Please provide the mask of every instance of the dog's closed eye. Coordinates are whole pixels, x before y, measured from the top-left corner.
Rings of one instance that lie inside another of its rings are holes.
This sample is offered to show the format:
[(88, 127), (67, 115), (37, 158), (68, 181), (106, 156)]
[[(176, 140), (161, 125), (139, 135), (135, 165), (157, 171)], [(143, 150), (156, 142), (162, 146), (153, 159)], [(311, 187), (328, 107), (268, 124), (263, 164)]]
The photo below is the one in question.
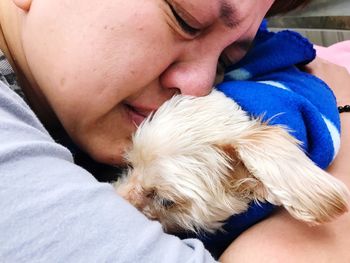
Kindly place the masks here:
[(153, 202), (163, 208), (168, 209), (172, 208), (175, 204), (175, 202), (169, 199), (161, 197), (154, 188), (145, 192), (145, 197), (152, 200)]
[(169, 209), (173, 207), (174, 207), (175, 203), (174, 201), (167, 199), (163, 198), (159, 198), (158, 200), (159, 204), (165, 208), (165, 209)]
[(152, 198), (154, 203), (155, 204), (160, 207), (164, 208), (165, 209), (169, 209), (175, 206), (175, 202), (169, 199), (159, 196), (154, 190)]

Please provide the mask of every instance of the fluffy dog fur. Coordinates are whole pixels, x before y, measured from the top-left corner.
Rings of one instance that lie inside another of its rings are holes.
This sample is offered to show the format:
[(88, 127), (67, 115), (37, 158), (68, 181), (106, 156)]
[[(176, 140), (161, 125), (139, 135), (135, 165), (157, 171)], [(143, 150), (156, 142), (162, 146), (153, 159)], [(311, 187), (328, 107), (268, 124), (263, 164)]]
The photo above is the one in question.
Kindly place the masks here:
[(213, 232), (219, 229), (230, 216), (246, 211), (250, 202), (254, 201), (263, 202), (267, 201), (273, 204), (284, 206), (293, 217), (311, 224), (324, 223), (347, 211), (348, 191), (344, 184), (318, 167), (307, 157), (299, 146), (299, 142), (288, 133), (284, 127), (268, 125), (260, 120), (249, 116), (233, 101), (220, 92), (215, 91), (205, 97), (176, 96), (165, 104), (141, 125), (133, 137), (133, 145), (125, 157), (131, 166), (127, 174), (115, 184), (118, 193), (151, 219), (159, 220), (167, 232), (177, 232), (183, 230)]

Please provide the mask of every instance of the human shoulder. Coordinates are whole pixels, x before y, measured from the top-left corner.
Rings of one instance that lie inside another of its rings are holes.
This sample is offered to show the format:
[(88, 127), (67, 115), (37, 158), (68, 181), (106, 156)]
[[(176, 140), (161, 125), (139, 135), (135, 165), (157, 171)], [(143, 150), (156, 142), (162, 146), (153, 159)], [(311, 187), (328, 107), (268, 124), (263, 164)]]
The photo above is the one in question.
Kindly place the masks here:
[[(43, 133), (50, 138), (51, 138), (46, 130), (34, 113), (30, 108), (27, 103), (4, 82), (0, 80), (0, 114), (1, 118), (0, 121), (1, 125), (0, 128), (4, 128), (4, 125), (10, 123), (18, 125), (22, 124), (23, 125), (29, 125)], [(15, 130), (12, 132), (16, 132), (16, 128)]]
[(53, 262), (51, 261), (78, 262), (83, 261), (98, 262), (214, 262), (199, 240), (187, 240), (182, 242), (178, 239), (163, 232), (159, 223), (149, 221), (139, 212), (115, 193), (112, 185), (97, 182), (91, 174), (73, 163), (73, 158), (68, 150), (54, 141), (29, 107), (18, 95), (2, 82), (0, 82), (0, 206), (2, 213), (0, 220), (0, 258), (9, 262), (18, 262), (28, 258), (32, 261)]

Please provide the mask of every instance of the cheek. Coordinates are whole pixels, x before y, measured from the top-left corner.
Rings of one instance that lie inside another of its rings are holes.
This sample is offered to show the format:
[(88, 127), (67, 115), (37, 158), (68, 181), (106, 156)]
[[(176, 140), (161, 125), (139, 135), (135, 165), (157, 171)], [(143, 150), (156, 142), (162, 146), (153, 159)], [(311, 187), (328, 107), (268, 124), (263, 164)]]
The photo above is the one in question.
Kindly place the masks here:
[[(27, 27), (24, 33), (26, 55), (35, 78), (41, 88), (52, 104), (60, 104), (55, 108), (60, 109), (63, 103), (68, 107), (74, 107), (77, 113), (80, 109), (76, 106), (84, 99), (87, 105), (91, 103), (102, 104), (108, 110), (122, 99), (138, 91), (160, 76), (160, 75), (171, 62), (170, 46), (173, 48), (173, 38), (165, 21), (161, 10), (157, 4), (151, 1), (140, 4), (137, 0), (123, 1), (107, 1), (111, 7), (97, 8), (88, 7), (79, 0), (75, 3), (63, 0), (62, 4), (56, 3), (57, 5), (41, 3), (31, 11), (31, 19), (28, 19)], [(41, 14), (47, 11), (49, 12), (44, 18)], [(78, 11), (74, 13), (66, 9)], [(63, 12), (67, 15), (62, 17)], [(133, 12), (129, 10), (138, 10)], [(86, 104), (82, 109), (86, 108)]]
[[(122, 149), (129, 143), (130, 134), (135, 130), (135, 126), (124, 122), (121, 101), (140, 92), (151, 83), (156, 83), (159, 76), (171, 62), (174, 56), (174, 39), (166, 23), (159, 7), (154, 1), (145, 1), (140, 5), (140, 0), (119, 0), (108, 1), (110, 8), (105, 3), (104, 8), (95, 8), (93, 4), (88, 6), (81, 0), (71, 1), (63, 0), (61, 1), (38, 1), (31, 9), (30, 15), (26, 21), (23, 36), (24, 49), (35, 81), (64, 126), (76, 142), (96, 159), (109, 163), (120, 162)], [(96, 4), (100, 6), (98, 1), (93, 0)], [(133, 13), (129, 10), (139, 10)], [(63, 18), (62, 13), (66, 14)]]

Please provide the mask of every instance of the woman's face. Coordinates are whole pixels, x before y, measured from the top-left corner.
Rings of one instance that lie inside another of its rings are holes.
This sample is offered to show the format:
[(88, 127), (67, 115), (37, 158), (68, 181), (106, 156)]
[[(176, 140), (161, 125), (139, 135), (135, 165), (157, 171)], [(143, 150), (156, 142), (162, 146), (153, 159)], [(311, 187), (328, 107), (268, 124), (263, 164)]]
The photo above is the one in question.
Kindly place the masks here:
[(122, 152), (129, 145), (131, 134), (145, 117), (176, 93), (200, 96), (208, 94), (213, 85), (217, 69), (218, 58), (222, 55), (234, 62), (238, 60), (244, 55), (262, 20), (274, 0), (126, 0), (33, 0), (29, 13), (24, 18), (22, 38), (25, 55), (35, 81), (71, 137), (96, 160), (111, 164), (122, 164)]

